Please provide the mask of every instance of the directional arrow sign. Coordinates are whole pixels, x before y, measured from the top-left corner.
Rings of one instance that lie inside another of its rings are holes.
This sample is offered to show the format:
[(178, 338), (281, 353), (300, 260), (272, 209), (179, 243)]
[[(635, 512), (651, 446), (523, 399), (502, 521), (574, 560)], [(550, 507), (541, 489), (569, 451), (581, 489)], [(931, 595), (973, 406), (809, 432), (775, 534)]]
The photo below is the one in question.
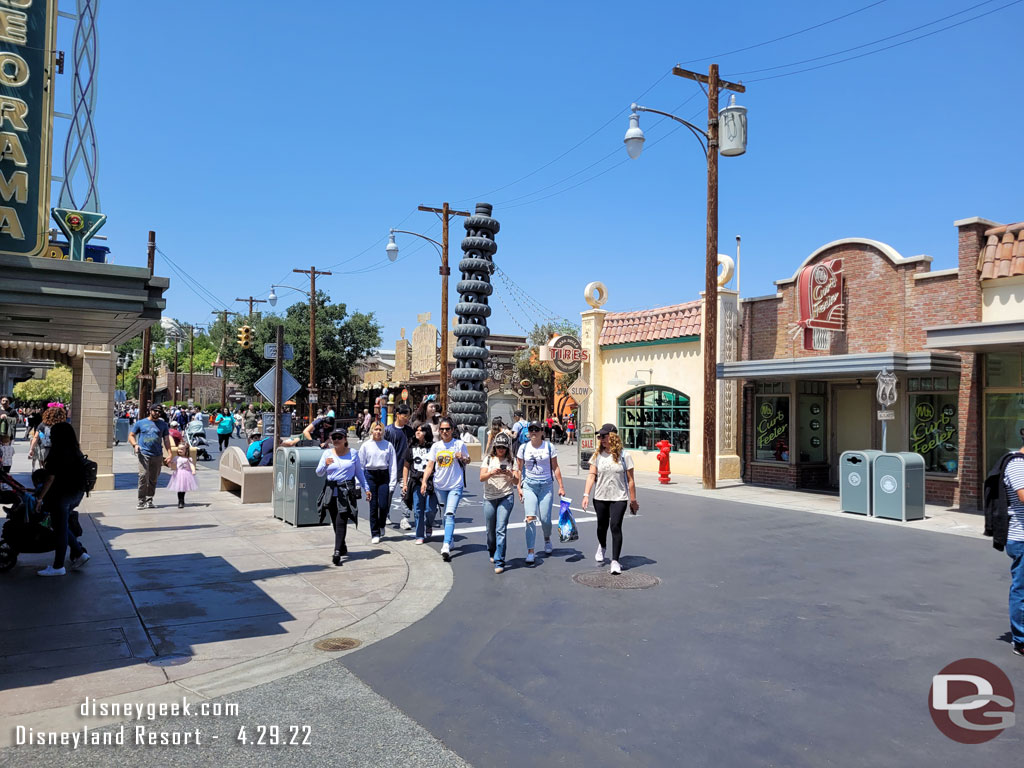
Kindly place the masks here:
[(590, 396), (593, 391), (591, 387), (583, 383), (575, 383), (568, 388), (567, 392), (577, 403), (581, 403)]
[[(274, 382), (275, 368), (272, 367), (256, 382), (255, 387), (261, 395), (276, 406), (281, 405), (274, 401)], [(282, 371), (282, 395), (285, 402), (293, 397), (302, 387), (299, 383), (286, 369)]]

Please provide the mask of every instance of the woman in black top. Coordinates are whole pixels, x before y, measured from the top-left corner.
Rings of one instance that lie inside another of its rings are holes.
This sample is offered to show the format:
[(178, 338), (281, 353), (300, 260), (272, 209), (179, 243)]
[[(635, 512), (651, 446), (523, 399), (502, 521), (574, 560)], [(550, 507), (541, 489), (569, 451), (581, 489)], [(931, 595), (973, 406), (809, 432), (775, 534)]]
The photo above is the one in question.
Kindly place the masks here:
[(74, 429), (70, 423), (62, 422), (53, 425), (50, 431), (50, 449), (42, 469), (47, 477), (40, 492), (40, 499), (50, 516), (55, 544), (53, 565), (37, 572), (42, 576), (63, 576), (66, 572), (64, 565), (67, 548), (71, 548), (71, 568), (78, 569), (91, 558), (75, 536), (69, 529), (69, 518), (73, 509), (80, 503), (85, 494), (86, 476), (84, 461)]

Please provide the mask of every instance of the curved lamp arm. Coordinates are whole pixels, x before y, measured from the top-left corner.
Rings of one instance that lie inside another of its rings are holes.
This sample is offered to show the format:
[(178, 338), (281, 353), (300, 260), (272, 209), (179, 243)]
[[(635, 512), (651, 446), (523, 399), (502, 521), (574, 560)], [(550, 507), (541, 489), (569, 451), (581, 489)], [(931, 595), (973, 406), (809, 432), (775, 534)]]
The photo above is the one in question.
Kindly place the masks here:
[(393, 244), (393, 235), (396, 233), (406, 234), (420, 238), (429, 242), (434, 245), (438, 252), (439, 257), (443, 258), (442, 250), (443, 248), (442, 244), (431, 238), (415, 232), (393, 228), (389, 230), (391, 237), (391, 241)]
[(300, 293), (310, 299), (310, 293), (301, 289), (292, 286), (280, 284), (272, 284), (270, 293), (268, 297), (268, 301), (272, 307), (276, 306), (278, 296), (274, 293), (274, 289), (278, 287), (292, 290)]
[(646, 107), (633, 103), (630, 108), (634, 112), (648, 112), (660, 115), (671, 119), (687, 127), (699, 142), (706, 157), (708, 153), (708, 143), (710, 139), (709, 135), (703, 130), (689, 122), (670, 113), (651, 108)]

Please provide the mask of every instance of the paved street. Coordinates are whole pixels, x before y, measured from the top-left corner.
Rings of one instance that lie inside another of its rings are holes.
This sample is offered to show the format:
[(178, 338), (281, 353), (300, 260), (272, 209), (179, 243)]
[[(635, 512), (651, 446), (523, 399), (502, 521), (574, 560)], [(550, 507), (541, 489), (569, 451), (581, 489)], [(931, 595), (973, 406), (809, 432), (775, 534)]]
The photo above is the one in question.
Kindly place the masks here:
[[(1021, 732), (1013, 727), (988, 744), (966, 747), (947, 740), (932, 724), (926, 705), (931, 676), (954, 659), (979, 656), (1007, 671), (1018, 692), (1024, 689), (1024, 662), (1010, 654), (1006, 633), (1007, 558), (982, 539), (710, 499), (642, 488), (642, 513), (625, 524), (624, 574), (649, 574), (662, 582), (647, 590), (596, 589), (573, 582), (572, 575), (593, 571), (594, 525), (589, 515), (578, 515), (582, 538), (527, 567), (521, 526), (510, 531), (509, 568), (502, 576), (493, 575), (485, 550), (478, 482), (459, 511), (451, 593), (428, 616), (386, 639), (318, 667), (223, 697), (241, 708), (237, 718), (156, 720), (146, 726), (180, 730), (198, 727), (212, 739), (202, 747), (94, 748), (61, 755), (63, 765), (93, 765), (110, 760), (129, 765), (198, 764), (246, 765), (285, 759), (289, 765), (351, 764), (454, 765), (450, 750), (474, 766), (577, 765), (820, 766), (1014, 764), (1022, 745)], [(310, 726), (312, 746), (270, 748), (238, 745), (238, 728), (263, 724)], [(0, 752), (10, 765), (33, 765), (44, 750)], [(416, 547), (396, 530), (387, 545), (430, 552), (440, 546)], [(567, 491), (577, 500), (582, 494), (582, 479), (566, 477)], [(512, 520), (522, 521), (518, 503)]]

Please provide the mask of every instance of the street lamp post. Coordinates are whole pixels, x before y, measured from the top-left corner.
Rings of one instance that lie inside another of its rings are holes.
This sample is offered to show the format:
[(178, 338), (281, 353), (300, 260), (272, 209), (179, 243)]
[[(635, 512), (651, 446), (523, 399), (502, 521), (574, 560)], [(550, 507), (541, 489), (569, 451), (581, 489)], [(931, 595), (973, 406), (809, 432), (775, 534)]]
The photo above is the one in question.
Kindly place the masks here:
[[(716, 488), (717, 466), (717, 434), (716, 401), (717, 379), (718, 224), (718, 152), (730, 157), (744, 154), (746, 147), (746, 109), (735, 104), (735, 96), (719, 117), (718, 97), (721, 89), (744, 93), (744, 85), (721, 80), (717, 64), (711, 64), (707, 76), (677, 67), (672, 70), (674, 75), (690, 79), (707, 86), (708, 106), (708, 128), (706, 132), (685, 120), (671, 114), (635, 104), (631, 106), (630, 124), (624, 139), (630, 158), (637, 159), (642, 151), (644, 136), (639, 126), (639, 112), (650, 112), (667, 117), (686, 126), (700, 142), (705, 152), (707, 163), (707, 212), (706, 235), (705, 312), (703, 334), (704, 377), (704, 420), (702, 481), (704, 489)], [(726, 129), (726, 141), (720, 148), (720, 125)]]
[(439, 377), (440, 391), (440, 408), (442, 414), (447, 414), (448, 388), (448, 277), (450, 273), (448, 258), (449, 234), (449, 222), (453, 216), (469, 217), (471, 213), (452, 209), (447, 201), (439, 208), (420, 205), (418, 210), (437, 214), (442, 221), (442, 239), (440, 243), (424, 235), (410, 231), (391, 228), (389, 236), (389, 241), (385, 249), (389, 260), (393, 262), (397, 259), (399, 250), (394, 237), (395, 233), (402, 233), (421, 238), (431, 243), (438, 249), (441, 259), (440, 274), (442, 279), (441, 316), (441, 368)]

